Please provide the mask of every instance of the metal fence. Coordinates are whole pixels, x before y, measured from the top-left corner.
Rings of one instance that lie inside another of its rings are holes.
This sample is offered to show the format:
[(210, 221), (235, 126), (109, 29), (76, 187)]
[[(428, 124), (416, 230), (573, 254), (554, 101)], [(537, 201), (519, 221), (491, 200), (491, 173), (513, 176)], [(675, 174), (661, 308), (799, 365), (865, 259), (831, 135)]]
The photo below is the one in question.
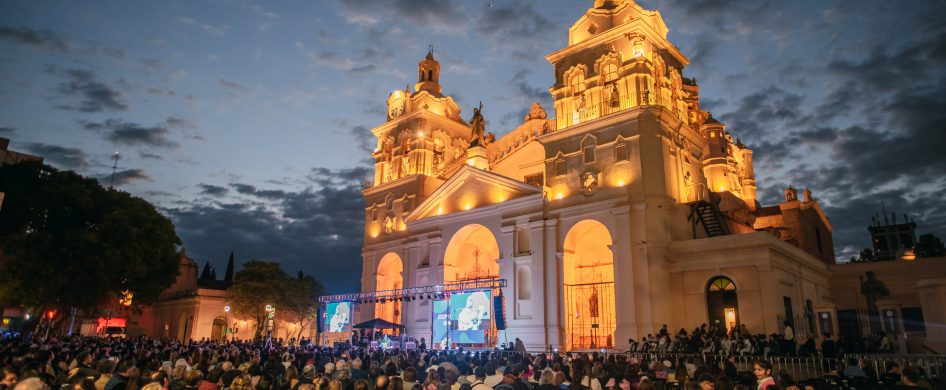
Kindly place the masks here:
[[(842, 373), (849, 359), (856, 359), (860, 367), (875, 380), (881, 380), (885, 373), (895, 364), (901, 367), (910, 366), (922, 369), (929, 378), (946, 378), (946, 355), (890, 355), (868, 354), (849, 354), (836, 358), (812, 357), (796, 357), (740, 355), (722, 355), (667, 353), (614, 352), (605, 350), (599, 353), (604, 356), (617, 355), (625, 356), (628, 360), (635, 359), (639, 362), (670, 361), (675, 368), (679, 361), (704, 362), (711, 364), (721, 364), (731, 356), (736, 357), (735, 365), (739, 371), (753, 371), (752, 363), (758, 359), (765, 359), (772, 363), (774, 373), (787, 372), (797, 380), (805, 380), (822, 377), (834, 373)], [(502, 351), (502, 356), (510, 356), (519, 354), (518, 352)], [(531, 353), (532, 354), (547, 354), (547, 352)]]

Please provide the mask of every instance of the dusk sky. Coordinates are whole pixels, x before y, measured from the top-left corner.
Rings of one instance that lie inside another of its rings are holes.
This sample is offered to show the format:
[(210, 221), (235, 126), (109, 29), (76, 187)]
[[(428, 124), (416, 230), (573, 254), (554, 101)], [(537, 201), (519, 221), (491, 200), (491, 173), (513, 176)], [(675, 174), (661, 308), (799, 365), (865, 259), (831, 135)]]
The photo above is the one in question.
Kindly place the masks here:
[[(488, 129), (500, 136), (517, 126), (534, 100), (549, 108), (553, 69), (543, 56), (566, 45), (568, 27), (592, 4), (592, 0), (542, 1), (480, 0), (458, 1), (395, 0), (246, 2), (242, 1), (0, 1), (0, 136), (12, 139), (10, 149), (40, 155), (50, 164), (109, 182), (115, 150), (121, 153), (115, 186), (153, 202), (172, 219), (188, 253), (201, 266), (208, 261), (221, 273), (231, 250), (239, 263), (252, 259), (280, 261), (288, 272), (314, 274), (332, 292), (358, 291), (364, 214), (360, 182), (372, 174), (368, 160), (375, 141), (369, 129), (384, 122), (387, 93), (416, 82), (416, 65), (432, 44), (442, 68), (443, 93), (454, 97), (468, 119), (476, 102), (482, 100)], [(638, 3), (661, 12), (670, 30), (670, 40), (692, 61), (683, 74), (699, 81), (702, 106), (727, 125), (730, 132), (753, 149), (761, 203), (768, 205), (781, 201), (785, 186), (810, 187), (833, 224), (836, 255), (845, 260), (870, 244), (866, 227), (885, 201), (888, 212), (907, 213), (919, 224), (918, 233), (946, 234), (946, 1), (816, 1), (652, 0)]]

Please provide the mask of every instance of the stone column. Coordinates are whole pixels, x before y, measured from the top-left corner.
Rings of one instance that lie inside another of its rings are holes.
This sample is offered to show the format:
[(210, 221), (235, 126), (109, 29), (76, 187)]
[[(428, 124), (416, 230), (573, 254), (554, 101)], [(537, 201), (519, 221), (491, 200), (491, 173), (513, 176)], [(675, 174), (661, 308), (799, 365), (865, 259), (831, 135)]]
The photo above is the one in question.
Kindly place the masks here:
[(919, 280), (916, 284), (917, 291), (920, 298), (921, 308), (926, 326), (926, 337), (923, 344), (939, 353), (946, 353), (946, 312), (946, 277)]
[(906, 340), (904, 334), (901, 312), (902, 303), (898, 300), (887, 299), (876, 301), (881, 323), (881, 327), (891, 341), (895, 353), (906, 354), (907, 350)]

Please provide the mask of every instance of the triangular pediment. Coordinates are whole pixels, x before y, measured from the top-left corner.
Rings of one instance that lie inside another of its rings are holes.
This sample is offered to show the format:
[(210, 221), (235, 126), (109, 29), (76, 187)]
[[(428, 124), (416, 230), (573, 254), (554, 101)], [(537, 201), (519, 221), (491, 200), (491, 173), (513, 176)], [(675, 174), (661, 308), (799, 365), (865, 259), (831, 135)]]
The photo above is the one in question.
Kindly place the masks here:
[(479, 169), (465, 164), (406, 217), (406, 221), (409, 222), (429, 217), (468, 211), (508, 201), (526, 196), (543, 193), (541, 188), (495, 173)]

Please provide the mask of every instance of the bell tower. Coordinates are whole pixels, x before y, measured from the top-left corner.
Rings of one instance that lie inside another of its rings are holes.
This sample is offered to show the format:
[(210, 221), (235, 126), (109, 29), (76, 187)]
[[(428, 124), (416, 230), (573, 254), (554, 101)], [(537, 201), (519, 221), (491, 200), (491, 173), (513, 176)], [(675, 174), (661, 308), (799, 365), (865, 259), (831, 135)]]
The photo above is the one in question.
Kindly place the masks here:
[(415, 91), (427, 91), (437, 96), (441, 96), (442, 88), (439, 83), (440, 65), (438, 61), (436, 61), (433, 55), (433, 49), (431, 48), (425, 58), (418, 63), (418, 82), (415, 86)]

